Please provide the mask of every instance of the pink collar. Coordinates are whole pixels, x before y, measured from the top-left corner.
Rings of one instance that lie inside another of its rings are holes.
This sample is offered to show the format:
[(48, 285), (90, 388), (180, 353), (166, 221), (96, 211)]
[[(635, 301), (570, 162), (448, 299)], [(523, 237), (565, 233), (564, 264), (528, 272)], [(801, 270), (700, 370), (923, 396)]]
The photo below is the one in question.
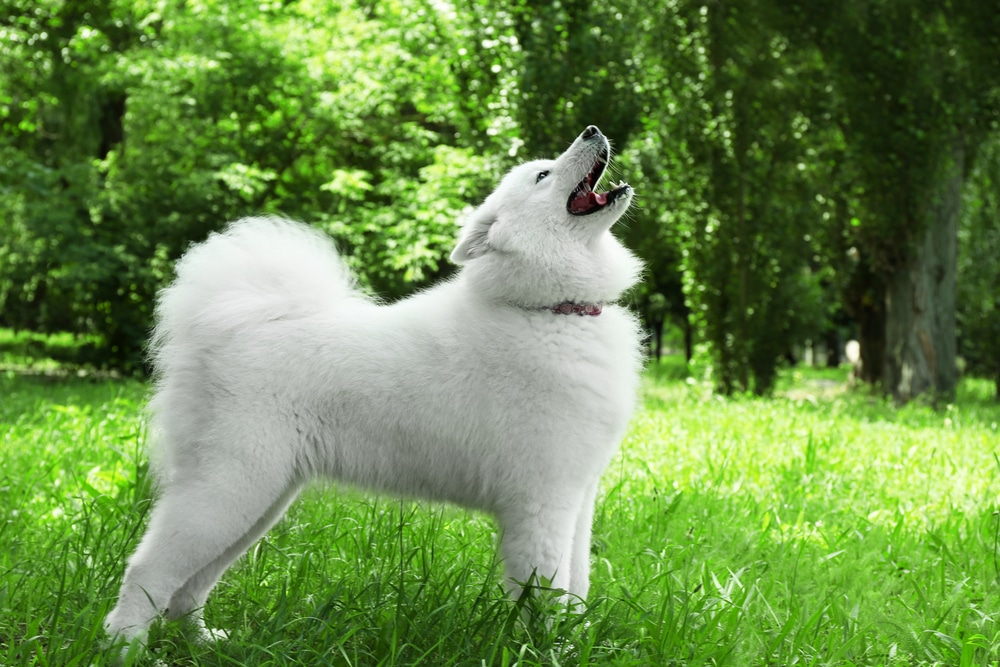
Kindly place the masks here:
[(599, 316), (602, 312), (603, 304), (597, 303), (585, 303), (579, 304), (567, 301), (553, 306), (546, 306), (527, 308), (525, 310), (546, 311), (556, 314), (561, 314), (566, 315), (575, 314), (581, 316)]

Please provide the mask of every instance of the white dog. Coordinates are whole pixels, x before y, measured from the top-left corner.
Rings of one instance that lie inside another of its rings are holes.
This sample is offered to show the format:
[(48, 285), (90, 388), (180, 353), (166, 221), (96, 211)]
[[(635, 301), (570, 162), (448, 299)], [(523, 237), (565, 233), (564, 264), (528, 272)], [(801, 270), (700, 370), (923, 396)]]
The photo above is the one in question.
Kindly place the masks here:
[(590, 125), (558, 159), (525, 163), (513, 169), (466, 223), (451, 259), (463, 267), (454, 279), (400, 302), (384, 306), (360, 295), (329, 239), (304, 225), (276, 218), (243, 219), (191, 249), (178, 263), (176, 281), (160, 294), (152, 350), (158, 381), (150, 407), (159, 492), (146, 533), (127, 567), (117, 604), (104, 623), (111, 637), (141, 642), (154, 618), (188, 616), (202, 628), (200, 610), (221, 574), (280, 518), (305, 482), (318, 475), (377, 491), (448, 501), (495, 514), (503, 530), (501, 547), (509, 590), (516, 596), (534, 575), (578, 598), (587, 596), (592, 515), (599, 479), (624, 433), (633, 408), (641, 362), (637, 321), (614, 301), (637, 280), (641, 265), (608, 231), (630, 205), (633, 190), (624, 182), (601, 194), (595, 190), (609, 162), (609, 143), (596, 127)]

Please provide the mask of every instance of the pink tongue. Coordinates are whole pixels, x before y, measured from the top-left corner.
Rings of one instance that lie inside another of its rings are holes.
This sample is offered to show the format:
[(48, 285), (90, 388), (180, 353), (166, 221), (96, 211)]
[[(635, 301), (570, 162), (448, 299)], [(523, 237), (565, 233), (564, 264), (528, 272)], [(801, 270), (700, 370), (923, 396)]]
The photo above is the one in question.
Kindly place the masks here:
[(584, 212), (600, 206), (604, 206), (607, 200), (606, 194), (598, 193), (591, 191), (584, 196), (575, 198), (571, 204), (571, 209), (576, 212)]

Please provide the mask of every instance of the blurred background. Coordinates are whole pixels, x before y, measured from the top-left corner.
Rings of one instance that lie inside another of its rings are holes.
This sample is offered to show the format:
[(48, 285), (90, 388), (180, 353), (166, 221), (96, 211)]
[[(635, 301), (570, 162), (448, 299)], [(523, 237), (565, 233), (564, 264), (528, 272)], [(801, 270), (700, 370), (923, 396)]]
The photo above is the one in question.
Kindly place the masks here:
[[(647, 264), (646, 280), (625, 298), (644, 319), (651, 358), (679, 354), (724, 393), (770, 393), (782, 365), (852, 363), (857, 382), (873, 384), (902, 403), (920, 395), (949, 396), (962, 372), (1000, 380), (1000, 11), (983, 0), (751, 0), (706, 2), (691, 0), (358, 0), (0, 0), (0, 324), (3, 340), (64, 349), (72, 364), (140, 373), (156, 291), (170, 281), (173, 261), (190, 245), (239, 216), (274, 212), (307, 221), (332, 235), (368, 290), (391, 301), (452, 273), (448, 258), (458, 224), (512, 164), (561, 152), (587, 124), (596, 124), (613, 140), (618, 159), (609, 176), (630, 181), (639, 197), (615, 231)], [(860, 354), (843, 357), (848, 340)]]

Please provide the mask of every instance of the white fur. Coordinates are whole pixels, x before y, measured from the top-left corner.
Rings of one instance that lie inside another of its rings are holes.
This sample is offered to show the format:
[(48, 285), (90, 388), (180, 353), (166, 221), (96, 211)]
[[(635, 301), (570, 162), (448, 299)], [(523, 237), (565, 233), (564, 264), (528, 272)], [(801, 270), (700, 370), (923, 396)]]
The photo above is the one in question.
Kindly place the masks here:
[[(581, 217), (567, 213), (567, 199), (607, 143), (602, 135), (583, 133), (558, 160), (527, 163), (512, 170), (466, 224), (452, 259), (464, 266), (453, 280), (389, 306), (361, 297), (328, 238), (304, 225), (276, 218), (245, 218), (191, 249), (177, 264), (177, 280), (160, 294), (152, 350), (158, 381), (150, 407), (159, 493), (146, 532), (127, 569), (118, 602), (105, 623), (110, 636), (140, 640), (157, 615), (195, 617), (223, 571), (279, 519), (306, 480), (319, 475), (370, 489), (453, 502), (494, 513), (502, 527), (502, 549), (510, 590), (516, 595), (534, 573), (581, 599), (588, 593), (591, 521), (599, 479), (622, 436), (632, 411), (641, 363), (637, 322), (625, 309), (610, 303), (635, 282), (641, 265), (608, 231), (630, 204), (631, 191), (600, 211)], [(600, 316), (554, 314), (544, 308), (568, 301), (606, 304)]]

